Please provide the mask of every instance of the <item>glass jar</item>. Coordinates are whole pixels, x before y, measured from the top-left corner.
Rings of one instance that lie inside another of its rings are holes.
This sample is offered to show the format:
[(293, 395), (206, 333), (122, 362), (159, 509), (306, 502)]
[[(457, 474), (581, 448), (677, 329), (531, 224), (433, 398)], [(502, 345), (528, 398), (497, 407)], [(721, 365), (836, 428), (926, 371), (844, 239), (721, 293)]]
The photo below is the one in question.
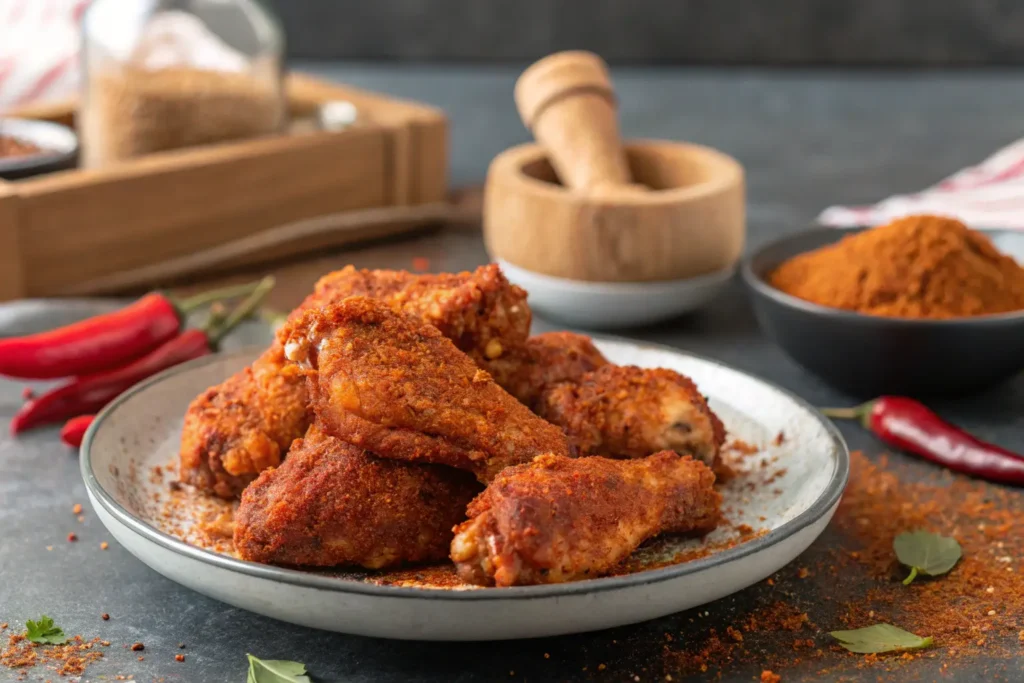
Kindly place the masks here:
[(286, 124), (286, 102), (283, 83), (284, 34), (276, 17), (259, 0), (94, 0), (83, 18), (82, 63), (82, 94), (78, 120), (84, 166), (95, 167), (160, 151), (254, 137), (281, 131)]

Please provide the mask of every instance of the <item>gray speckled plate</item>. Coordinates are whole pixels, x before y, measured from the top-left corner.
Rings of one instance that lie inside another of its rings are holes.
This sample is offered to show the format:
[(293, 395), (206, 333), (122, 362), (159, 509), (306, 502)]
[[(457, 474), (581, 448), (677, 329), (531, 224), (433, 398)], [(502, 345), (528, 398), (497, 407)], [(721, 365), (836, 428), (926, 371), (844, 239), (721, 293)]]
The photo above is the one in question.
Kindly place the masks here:
[(647, 620), (713, 601), (765, 578), (795, 558), (822, 532), (835, 510), (848, 476), (848, 452), (834, 427), (804, 402), (761, 380), (715, 362), (670, 349), (621, 340), (597, 339), (598, 347), (615, 363), (674, 369), (692, 377), (724, 421), (731, 437), (755, 448), (737, 445), (730, 450), (740, 474), (723, 488), (728, 523), (704, 539), (663, 538), (644, 546), (628, 560), (619, 575), (562, 585), (478, 589), (454, 584), (450, 570), (437, 568), (397, 572), (306, 572), (245, 562), (233, 556), (227, 540), (216, 538), (231, 508), (188, 491), (172, 491), (167, 465), (176, 455), (184, 410), (195, 395), (237, 371), (257, 355), (253, 350), (205, 358), (171, 370), (128, 391), (101, 414), (87, 434), (81, 456), (82, 473), (97, 514), (119, 542), (152, 568), (180, 584), (233, 605), (296, 624), (360, 635), (421, 640), (485, 640), (547, 636), (593, 630)]

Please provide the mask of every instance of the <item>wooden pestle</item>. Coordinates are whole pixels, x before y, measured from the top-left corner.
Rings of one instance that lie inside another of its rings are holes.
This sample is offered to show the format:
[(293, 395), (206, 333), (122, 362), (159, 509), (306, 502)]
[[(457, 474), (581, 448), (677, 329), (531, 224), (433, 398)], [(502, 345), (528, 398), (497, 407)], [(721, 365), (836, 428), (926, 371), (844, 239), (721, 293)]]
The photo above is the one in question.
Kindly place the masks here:
[(594, 195), (607, 195), (648, 189), (641, 185), (634, 185), (618, 129), (615, 96), (606, 65), (597, 55), (584, 51), (567, 51), (551, 55), (533, 64), (520, 77), (515, 85), (514, 98), (523, 122), (533, 133), (537, 141), (547, 149), (550, 162), (564, 186)]

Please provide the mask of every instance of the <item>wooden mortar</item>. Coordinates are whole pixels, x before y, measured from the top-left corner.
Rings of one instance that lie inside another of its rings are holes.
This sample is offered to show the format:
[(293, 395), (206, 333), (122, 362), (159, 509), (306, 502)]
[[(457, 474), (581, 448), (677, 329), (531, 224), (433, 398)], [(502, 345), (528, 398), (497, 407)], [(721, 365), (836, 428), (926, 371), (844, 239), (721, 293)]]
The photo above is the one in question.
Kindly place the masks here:
[(743, 168), (726, 154), (703, 146), (665, 141), (635, 141), (623, 146), (618, 132), (614, 93), (606, 67), (599, 57), (586, 52), (568, 52), (551, 55), (527, 69), (516, 84), (515, 99), (522, 118), (540, 143), (515, 147), (497, 156), (489, 167), (484, 202), (484, 235), (491, 256), (539, 273), (576, 280), (607, 282), (630, 282), (684, 279), (732, 267), (742, 253), (745, 231)]

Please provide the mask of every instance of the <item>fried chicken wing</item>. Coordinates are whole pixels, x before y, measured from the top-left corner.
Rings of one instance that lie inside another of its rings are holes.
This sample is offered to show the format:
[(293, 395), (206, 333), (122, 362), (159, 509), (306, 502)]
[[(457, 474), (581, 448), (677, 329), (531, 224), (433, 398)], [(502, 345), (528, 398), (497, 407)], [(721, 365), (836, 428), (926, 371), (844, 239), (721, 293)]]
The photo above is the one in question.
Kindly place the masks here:
[(481, 366), (492, 374), (496, 382), (524, 404), (533, 409), (546, 388), (561, 382), (579, 382), (585, 374), (608, 364), (607, 360), (595, 346), (589, 337), (571, 332), (564, 331), (540, 334), (531, 337), (523, 344), (510, 350), (500, 358), (482, 361)]
[(713, 487), (715, 476), (705, 464), (667, 450), (643, 459), (621, 461), (595, 457), (573, 459), (548, 455), (501, 472), (468, 507), (469, 520), (457, 527), (450, 554), (463, 580), (482, 585), (506, 586), (564, 582), (601, 576), (611, 571), (647, 539), (662, 533), (706, 533), (717, 524), (721, 499)]
[[(234, 497), (266, 467), (279, 464), (292, 441), (304, 434), (311, 421), (305, 380), (294, 368), (287, 370), (281, 338), (253, 365), (200, 395), (191, 403), (186, 416), (180, 456), (180, 480), (228, 499)], [(357, 270), (351, 266), (324, 276), (300, 307), (288, 317), (292, 323), (307, 310), (338, 302), (351, 295), (372, 296), (392, 307), (418, 316), (450, 338), (459, 348), (481, 359), (499, 359), (507, 349), (520, 347), (527, 338), (532, 317), (523, 290), (510, 284), (493, 263), (470, 273), (427, 275), (416, 275), (403, 271)]]
[(364, 297), (352, 297), (326, 308), (308, 311), (291, 327), (285, 355), (303, 367), (309, 376), (310, 400), (322, 430), (383, 457), (448, 465), (473, 472), (482, 481), (488, 481), (504, 467), (528, 461), (542, 453), (569, 454), (568, 442), (560, 430), (537, 416), (494, 383), (491, 377), (434, 327), (413, 316), (397, 313), (384, 303)]
[(308, 399), (303, 376), (283, 358), (283, 346), (275, 345), (251, 365), (222, 383), (208, 389), (191, 402), (185, 417), (180, 452), (180, 476), (183, 481), (225, 498), (234, 498), (264, 469), (279, 465), (292, 440), (303, 433), (309, 423)]
[(446, 559), (452, 537), (452, 526), (465, 519), (465, 507), (482, 488), (471, 474), (442, 466), (412, 464), (378, 458), (356, 447), (324, 434), (315, 425), (293, 445), (282, 466), (265, 470), (243, 493), (235, 518), (234, 536), (235, 548), (243, 559), (263, 563), (297, 566), (330, 566), (355, 565), (377, 570), (402, 564)]
[(664, 449), (691, 455), (708, 464), (714, 463), (725, 438), (724, 427), (690, 379), (676, 372), (665, 369), (643, 369), (638, 367), (606, 365), (582, 377), (581, 381), (557, 384), (546, 389), (535, 409), (540, 416), (564, 429), (571, 443), (581, 456), (596, 455), (624, 458), (639, 458)]

